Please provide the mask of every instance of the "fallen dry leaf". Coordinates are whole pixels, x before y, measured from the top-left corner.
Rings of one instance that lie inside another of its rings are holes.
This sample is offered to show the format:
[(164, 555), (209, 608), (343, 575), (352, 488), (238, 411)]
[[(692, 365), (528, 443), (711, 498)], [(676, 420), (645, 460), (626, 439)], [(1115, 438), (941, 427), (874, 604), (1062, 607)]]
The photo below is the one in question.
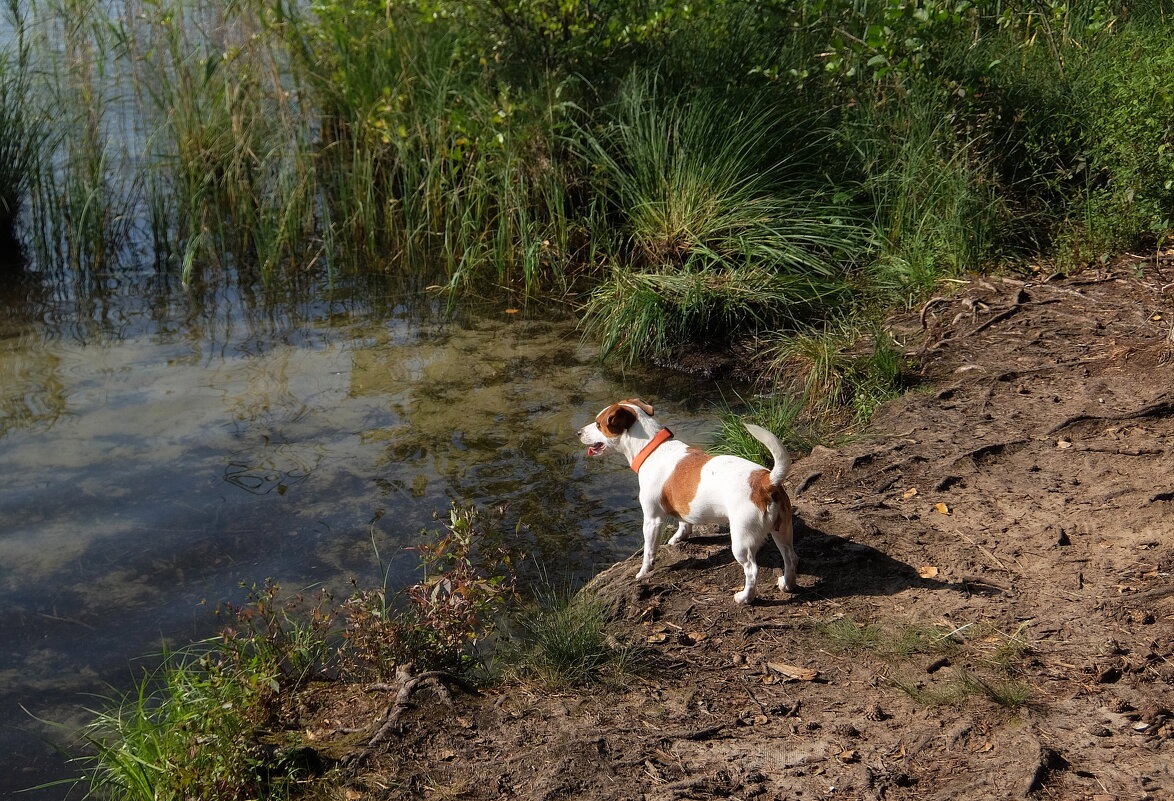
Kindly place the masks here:
[(913, 497), (918, 494), (918, 489), (911, 487), (904, 491), (901, 498), (908, 499)]
[(667, 634), (663, 632), (648, 636), (647, 642), (657, 644), (665, 642), (668, 638)]
[(951, 511), (949, 507), (944, 503), (939, 502), (934, 505), (934, 510), (939, 513), (945, 515), (950, 515)]
[(811, 681), (817, 678), (820, 673), (816, 670), (810, 669), (774, 662), (769, 662), (765, 664), (769, 670), (791, 679), (802, 681)]
[(1068, 449), (1072, 447), (1072, 442), (1067, 439), (1059, 439), (1057, 443), (1056, 447), (1060, 449)]
[(939, 569), (934, 566), (923, 566), (917, 569), (921, 578), (933, 578), (939, 575)]

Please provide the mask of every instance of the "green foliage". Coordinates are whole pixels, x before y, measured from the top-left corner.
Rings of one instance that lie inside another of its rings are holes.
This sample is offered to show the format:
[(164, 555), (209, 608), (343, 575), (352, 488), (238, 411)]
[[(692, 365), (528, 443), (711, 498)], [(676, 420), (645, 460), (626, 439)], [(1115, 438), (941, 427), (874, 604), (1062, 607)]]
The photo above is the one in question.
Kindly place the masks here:
[[(804, 404), (802, 398), (794, 395), (777, 394), (753, 399), (753, 412), (748, 419), (775, 433), (789, 450), (807, 451), (819, 443), (819, 437), (804, 420)], [(752, 436), (743, 425), (743, 417), (728, 408), (719, 413), (720, 425), (714, 436), (713, 451), (739, 456), (764, 465), (770, 457), (764, 445)]]
[(803, 172), (798, 158), (772, 162), (773, 140), (783, 135), (780, 122), (764, 108), (729, 101), (704, 91), (667, 96), (650, 77), (635, 72), (624, 84), (610, 123), (584, 137), (607, 205), (618, 215), (621, 238), (614, 245), (615, 270), (595, 289), (585, 309), (586, 324), (601, 337), (605, 352), (618, 354), (628, 361), (666, 354), (691, 340), (720, 339), (732, 331), (752, 330), (812, 316), (845, 303), (851, 296), (846, 267), (866, 240), (866, 229), (849, 208), (818, 187), (795, 177)]
[(216, 612), (228, 620), (220, 635), (219, 651), (238, 673), (272, 677), (271, 685), (288, 689), (301, 687), (310, 680), (332, 674), (337, 666), (338, 654), (337, 622), (333, 596), (327, 590), (320, 590), (311, 602), (301, 594), (283, 598), (280, 586), (268, 580), (262, 587), (248, 587), (247, 602), (243, 607), (226, 606)]
[(967, 2), (963, 0), (815, 0), (808, 2), (513, 0), (327, 0), (306, 4), (167, 0), (127, 8), (83, 0), (32, 5), (0, 63), (0, 207), (26, 209), (25, 243), (39, 261), (86, 271), (146, 253), (193, 284), (231, 271), (248, 280), (291, 280), (309, 270), (402, 270), (457, 292), (492, 287), (575, 295), (606, 353), (625, 360), (670, 358), (677, 350), (822, 325), (875, 303), (909, 303), (957, 272), (1048, 258), (1068, 270), (1168, 234), (1174, 203), (1174, 112), (1162, 79), (1174, 65), (1166, 4), (1109, 0)]
[(1074, 81), (1074, 94), (1084, 98), (1084, 143), (1087, 155), (1091, 212), (1106, 249), (1134, 246), (1140, 238), (1168, 232), (1174, 212), (1174, 92), (1162, 77), (1174, 69), (1174, 43), (1166, 31), (1132, 31), (1118, 35), (1112, 48), (1099, 49)]
[(497, 619), (516, 598), (517, 558), (510, 547), (488, 532), (475, 509), (451, 509), (447, 531), (418, 546), (424, 579), (398, 592), (402, 605), (385, 589), (359, 591), (344, 604), (345, 630), (344, 658), (349, 675), (370, 675), (384, 680), (395, 675), (396, 666), (411, 662), (421, 669), (440, 669), (467, 674), (480, 664), (477, 648), (495, 629)]
[(1007, 215), (995, 190), (991, 172), (975, 142), (959, 135), (947, 95), (934, 91), (912, 92), (885, 105), (867, 106), (847, 116), (841, 130), (847, 147), (852, 148), (866, 176), (862, 188), (872, 206), (880, 244), (867, 276), (874, 296), (900, 302), (928, 294), (941, 277), (955, 275), (990, 261), (995, 242), (999, 240)]
[(904, 383), (905, 359), (887, 332), (877, 329), (869, 336), (859, 328), (835, 326), (819, 330), (808, 330), (789, 336), (783, 335), (765, 346), (764, 353), (770, 364), (770, 370), (797, 386), (805, 412), (829, 425), (845, 418), (857, 422), (867, 420), (879, 404), (897, 395)]
[(640, 653), (636, 647), (619, 642), (606, 631), (607, 618), (605, 605), (596, 597), (582, 593), (539, 592), (530, 604), (516, 615), (518, 635), (507, 647), (507, 658), (520, 678), (537, 683), (548, 689), (558, 689), (618, 681), (638, 667)]
[(268, 721), (267, 698), (271, 696), (275, 675), (239, 671), (233, 661), (214, 651), (205, 654), (183, 653), (168, 656), (155, 674), (143, 677), (135, 691), (120, 699), (109, 699), (82, 734), (95, 750), (92, 756), (79, 760), (88, 765), (89, 794), (118, 801), (180, 801), (191, 798), (212, 798), (234, 801), (262, 797), (276, 799), (287, 797), (300, 777), (291, 768), (283, 771), (268, 758), (254, 736), (255, 727)]

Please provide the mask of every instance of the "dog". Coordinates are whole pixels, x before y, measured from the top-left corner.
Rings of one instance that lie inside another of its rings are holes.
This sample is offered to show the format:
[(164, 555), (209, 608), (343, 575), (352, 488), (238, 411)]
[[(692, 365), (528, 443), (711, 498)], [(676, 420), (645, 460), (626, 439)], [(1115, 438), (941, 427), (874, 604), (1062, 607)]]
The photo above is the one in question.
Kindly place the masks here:
[(621, 452), (639, 477), (639, 498), (643, 514), (643, 562), (636, 579), (646, 577), (652, 569), (660, 535), (668, 518), (675, 518), (680, 524), (668, 544), (675, 545), (689, 537), (695, 524), (729, 524), (733, 556), (744, 568), (745, 587), (733, 596), (737, 604), (749, 604), (755, 598), (758, 572), (757, 555), (769, 532), (782, 554), (785, 569), (777, 584), (786, 592), (796, 591), (797, 555), (793, 546), (792, 503), (781, 484), (791, 463), (784, 445), (765, 428), (745, 422), (749, 433), (766, 446), (775, 460), (771, 470), (739, 457), (724, 455), (713, 456), (678, 440), (654, 418), (654, 407), (637, 398), (615, 402), (599, 412), (594, 421), (578, 430), (579, 441), (588, 446), (589, 457), (609, 451)]

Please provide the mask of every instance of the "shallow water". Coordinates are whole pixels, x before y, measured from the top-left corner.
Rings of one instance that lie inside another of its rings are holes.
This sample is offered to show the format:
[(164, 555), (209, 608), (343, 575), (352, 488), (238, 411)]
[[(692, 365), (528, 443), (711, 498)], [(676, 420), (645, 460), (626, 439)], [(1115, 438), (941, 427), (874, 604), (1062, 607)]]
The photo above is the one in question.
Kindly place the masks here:
[[(528, 307), (511, 314), (501, 303), (449, 313), (435, 296), (391, 284), (300, 287), (298, 302), (226, 284), (197, 294), (148, 274), (125, 272), (80, 281), (6, 280), (0, 288), (0, 537), (0, 747), (10, 768), (0, 772), (0, 795), (77, 773), (38, 738), (70, 739), (34, 718), (75, 725), (87, 719), (82, 709), (153, 663), (150, 655), (213, 634), (218, 604), (244, 602), (246, 586), (272, 578), (288, 591), (324, 585), (345, 595), (351, 579), (375, 587), (382, 561), (400, 586), (414, 576), (413, 544), (455, 503), (506, 508), (506, 522), (549, 575), (579, 577), (636, 549), (639, 541), (634, 478), (620, 461), (587, 460), (573, 432), (613, 398), (638, 394), (658, 404), (681, 436), (703, 443), (713, 426), (718, 390), (708, 383), (643, 369), (622, 373), (604, 369), (561, 308)], [(64, 797), (61, 787), (21, 796), (32, 799)]]

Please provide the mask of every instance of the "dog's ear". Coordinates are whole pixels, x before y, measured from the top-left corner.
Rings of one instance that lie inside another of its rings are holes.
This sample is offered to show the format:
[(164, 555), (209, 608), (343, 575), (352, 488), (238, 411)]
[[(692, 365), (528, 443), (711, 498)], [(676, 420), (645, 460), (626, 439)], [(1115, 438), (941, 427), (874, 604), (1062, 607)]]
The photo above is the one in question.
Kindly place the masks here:
[(628, 430), (636, 421), (636, 414), (622, 405), (616, 404), (611, 407), (602, 414), (601, 430), (608, 436), (613, 438)]
[(654, 416), (654, 408), (639, 398), (633, 398), (621, 402), (623, 403), (630, 404), (639, 408), (650, 416)]

